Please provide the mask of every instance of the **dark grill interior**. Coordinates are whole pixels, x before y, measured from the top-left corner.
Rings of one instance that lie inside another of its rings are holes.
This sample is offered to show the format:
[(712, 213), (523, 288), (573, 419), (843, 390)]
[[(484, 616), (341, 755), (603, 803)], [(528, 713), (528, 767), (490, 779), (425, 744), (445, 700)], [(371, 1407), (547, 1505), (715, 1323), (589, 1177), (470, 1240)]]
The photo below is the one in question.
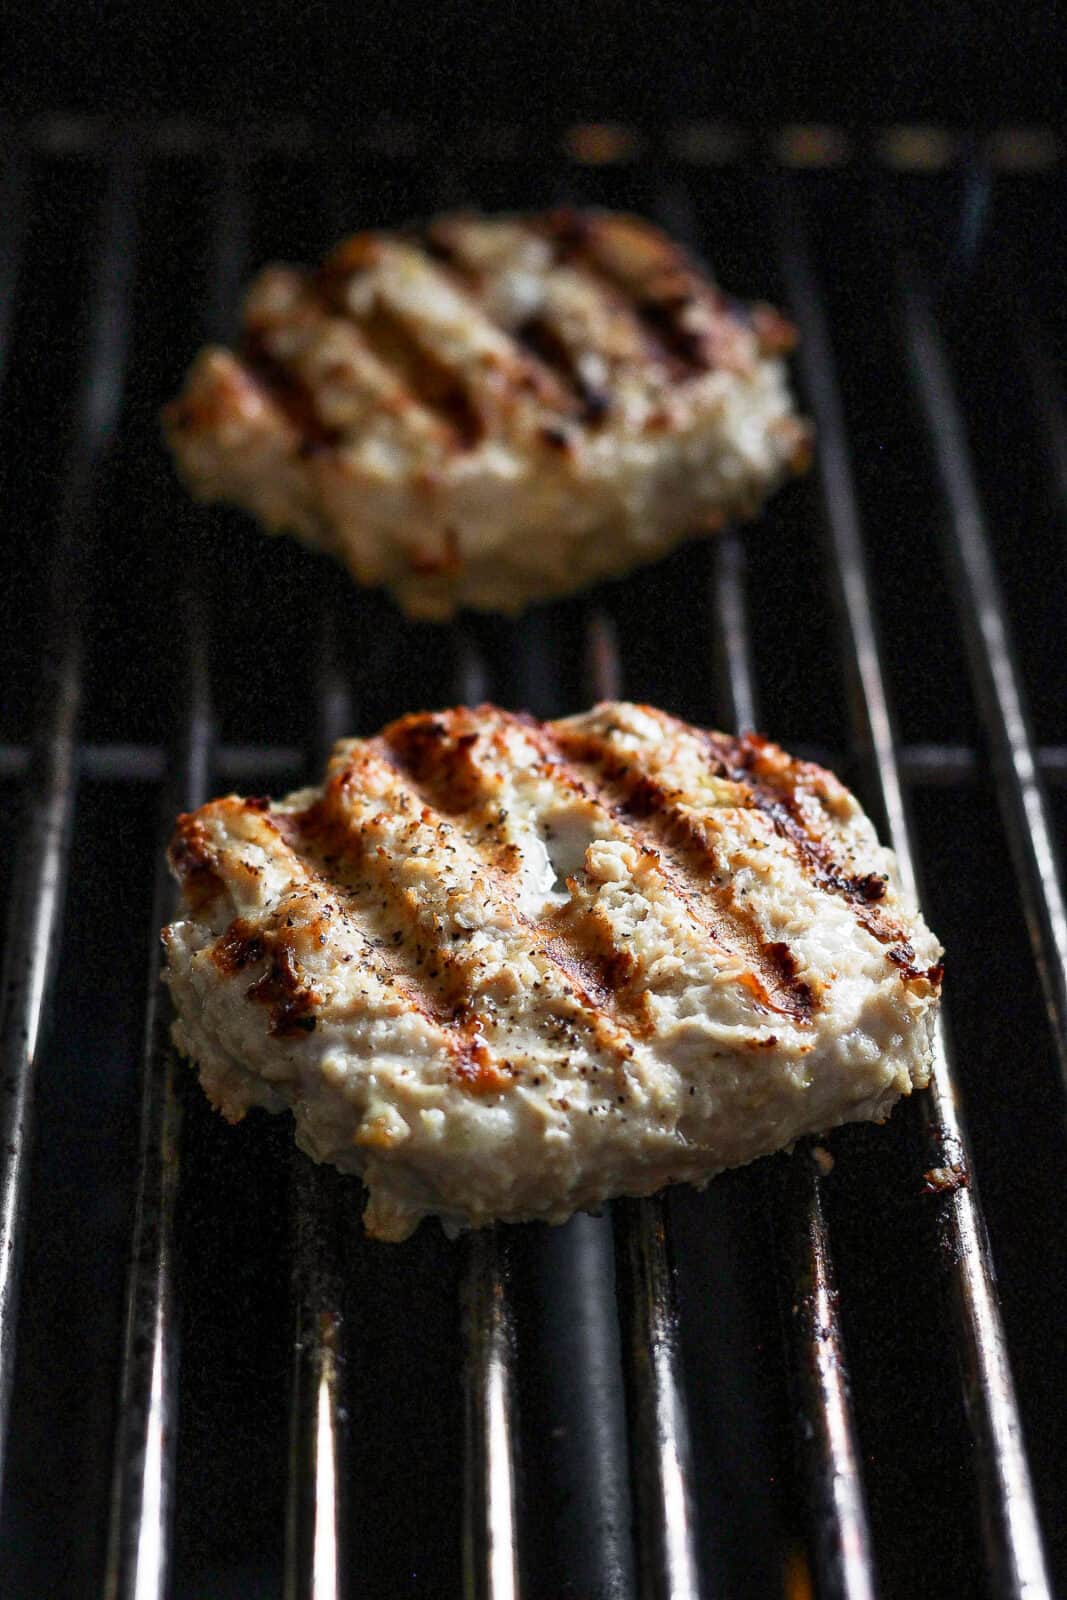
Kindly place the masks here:
[[(238, 142), (187, 122), (129, 129), (58, 118), (9, 135), (0, 185), (0, 448), (8, 624), (0, 636), (0, 784), (11, 825), (0, 830), (0, 868), (11, 917), (4, 988), (0, 1358), (6, 1436), (0, 1586), (11, 1596), (575, 1596), (866, 1596), (1050, 1594), (1067, 1576), (1062, 1396), (1067, 1378), (1067, 1249), (1062, 1220), (1067, 935), (1054, 855), (1067, 793), (1067, 586), (1062, 155), (1041, 128), (980, 137), (906, 129), (859, 141), (823, 128), (758, 138), (725, 128), (571, 130), (556, 137), (490, 129), (461, 151), (384, 135), (333, 148), (302, 125)], [(947, 948), (947, 1033), (935, 1091), (898, 1109), (889, 1127), (835, 1132), (828, 1176), (806, 1150), (556, 1231), (524, 1226), (450, 1244), (429, 1224), (400, 1249), (362, 1240), (359, 1188), (292, 1155), (288, 1124), (259, 1115), (226, 1129), (166, 1050), (156, 933), (171, 904), (160, 855), (174, 812), (225, 788), (278, 793), (319, 771), (328, 742), (416, 708), (486, 697), (555, 716), (617, 691), (709, 725), (754, 724), (839, 771), (891, 835)], [(515, 623), (472, 618), (449, 630), (410, 624), (321, 559), (226, 512), (188, 504), (160, 448), (156, 417), (198, 343), (231, 329), (241, 282), (266, 258), (313, 259), (345, 231), (454, 206), (530, 207), (565, 199), (646, 211), (703, 250), (728, 289), (785, 302), (802, 329), (797, 378), (820, 435), (817, 470), (776, 499), (757, 526)], [(930, 1194), (923, 1173), (955, 1164), (964, 1183)]]

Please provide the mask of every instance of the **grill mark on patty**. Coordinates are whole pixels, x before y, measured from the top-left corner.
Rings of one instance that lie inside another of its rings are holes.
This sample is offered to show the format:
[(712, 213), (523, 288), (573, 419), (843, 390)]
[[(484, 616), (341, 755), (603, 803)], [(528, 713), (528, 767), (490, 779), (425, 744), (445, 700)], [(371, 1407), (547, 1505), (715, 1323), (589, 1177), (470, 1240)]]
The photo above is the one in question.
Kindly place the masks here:
[(316, 1025), (315, 1009), (321, 1002), (321, 995), (306, 978), (297, 959), (293, 939), (280, 929), (257, 928), (244, 919), (236, 918), (212, 947), (211, 959), (222, 976), (231, 977), (265, 959), (267, 965), (263, 973), (246, 991), (247, 998), (268, 1007), (270, 1016), (268, 1031), (272, 1038), (289, 1038), (313, 1031)]
[[(614, 752), (595, 736), (583, 735), (585, 756), (596, 769), (593, 774), (576, 772), (568, 758), (582, 753), (557, 730), (550, 730), (526, 715), (499, 713), (483, 706), (475, 715), (484, 724), (486, 716), (497, 716), (501, 727), (513, 726), (553, 768), (556, 780), (607, 816), (629, 840), (657, 855), (659, 871), (670, 891), (721, 947), (738, 953), (753, 968), (754, 992), (759, 1003), (801, 1021), (809, 1019), (817, 1003), (812, 988), (783, 957), (784, 946), (766, 946), (753, 919), (738, 906), (731, 888), (713, 884), (714, 850), (705, 830), (670, 805), (667, 795), (646, 775), (605, 772), (604, 761), (615, 762)], [(383, 738), (392, 755), (435, 806), (447, 814), (469, 816), (477, 802), (488, 815), (495, 800), (494, 787), (472, 753), (480, 735), (463, 732), (461, 723), (453, 717), (408, 717), (386, 729)], [(632, 1033), (646, 1030), (648, 1018), (640, 998), (629, 996), (620, 980), (630, 964), (629, 953), (614, 947), (608, 952), (593, 920), (579, 916), (572, 907), (563, 908), (568, 935), (567, 971), (596, 1005), (611, 1009)], [(547, 924), (552, 951), (560, 952), (556, 929)], [(702, 896), (712, 899), (718, 916), (710, 918)], [(653, 830), (641, 826), (651, 820)]]
[[(401, 318), (380, 304), (369, 318), (352, 318), (375, 356), (400, 378), (416, 403), (436, 417), (447, 429), (461, 450), (470, 450), (483, 440), (487, 431), (486, 419), (458, 373), (420, 343)], [(345, 310), (343, 301), (336, 309)]]
[[(626, 1059), (633, 1053), (632, 1035), (648, 1027), (642, 1007), (629, 1004), (627, 996), (610, 977), (628, 957), (626, 952), (604, 953), (595, 931), (585, 926), (586, 919), (569, 907), (539, 920), (526, 915), (517, 904), (514, 879), (522, 856), (515, 844), (497, 839), (492, 819), (497, 796), (486, 771), (470, 758), (474, 737), (466, 732), (463, 712), (437, 717), (412, 716), (390, 726), (370, 747), (392, 766), (423, 826), (435, 830), (449, 815), (480, 823), (480, 837), (457, 828), (456, 835), (471, 854), (470, 869), (484, 878), (489, 892), (512, 920), (513, 930), (525, 939), (527, 955), (543, 958), (562, 974), (565, 998), (574, 1000), (596, 1045)], [(462, 955), (437, 946), (441, 969), (460, 990), (448, 989), (448, 1005), (452, 1013), (467, 1011), (475, 969), (465, 964)], [(377, 881), (381, 892), (391, 895), (410, 924), (414, 941), (426, 938), (418, 924), (420, 907), (397, 896), (391, 864), (387, 860)], [(343, 770), (332, 781), (345, 782)]]
[[(374, 263), (373, 239), (368, 242), (365, 260), (357, 237), (326, 263), (317, 276), (314, 291), (325, 313), (344, 317), (358, 329), (377, 358), (399, 377), (414, 400), (433, 414), (446, 427), (460, 449), (473, 449), (493, 431), (482, 398), (470, 390), (461, 367), (454, 368), (421, 342), (416, 331), (403, 316), (379, 302), (370, 316), (354, 315), (347, 301), (346, 286), (352, 271)], [(573, 382), (490, 316), (478, 289), (480, 275), (465, 271), (459, 259), (446, 264), (435, 260), (426, 243), (412, 238), (410, 247), (423, 250), (434, 271), (468, 302), (470, 319), (481, 318), (508, 342), (508, 350), (492, 365), (497, 383), (492, 405), (503, 413), (516, 408), (525, 393), (553, 411), (571, 415), (583, 410)]]
[[(540, 226), (554, 244), (558, 261), (578, 268), (616, 305), (627, 310), (642, 330), (648, 353), (667, 369), (674, 381), (683, 381), (735, 362), (738, 327), (723, 296), (703, 279), (680, 246), (637, 225), (591, 213), (562, 209), (543, 218)], [(605, 246), (626, 227), (630, 227), (635, 254), (633, 270), (620, 265), (615, 252)], [(636, 250), (643, 250), (646, 266), (643, 271), (636, 258)]]
[(319, 414), (314, 393), (295, 368), (278, 359), (268, 348), (263, 334), (257, 330), (248, 330), (239, 347), (239, 356), (249, 377), (264, 391), (300, 437), (300, 454), (307, 455), (336, 448), (342, 436), (338, 430), (324, 423)]
[(769, 742), (754, 733), (732, 739), (711, 733), (701, 735), (721, 774), (746, 788), (753, 804), (769, 820), (778, 835), (792, 846), (801, 864), (818, 888), (845, 900), (860, 925), (882, 944), (890, 947), (886, 953), (906, 977), (925, 977), (935, 989), (942, 978), (937, 964), (926, 971), (912, 965), (914, 953), (899, 922), (877, 906), (886, 894), (887, 881), (880, 873), (852, 874), (841, 864), (833, 845), (813, 829), (801, 800), (806, 797), (821, 804), (816, 786), (824, 775), (808, 763), (790, 762), (784, 770), (771, 769), (766, 757)]
[[(398, 888), (391, 858), (382, 858), (377, 847), (364, 848), (360, 827), (344, 823), (320, 801), (308, 811), (285, 818), (290, 846), (308, 878), (319, 876), (313, 861), (322, 862), (320, 883), (337, 897), (342, 862), (347, 857), (370, 882), (359, 898), (385, 900), (389, 918), (399, 924), (401, 937), (373, 953), (393, 971), (377, 975), (397, 991), (404, 1003), (438, 1029), (438, 1038), (449, 1056), (452, 1075), (460, 1086), (476, 1094), (502, 1092), (512, 1083), (511, 1063), (506, 1059), (507, 1014), (499, 1018), (504, 1037), (490, 1045), (482, 1031), (497, 1020), (476, 1012), (472, 985), (477, 977), (477, 958), (470, 962), (443, 942), (434, 942), (420, 922), (420, 906)], [(570, 953), (545, 930), (524, 917), (511, 902), (510, 907), (527, 938), (530, 955), (541, 955), (558, 968), (569, 986), (563, 995), (578, 1007), (579, 1016), (560, 1018), (559, 1027), (584, 1026), (595, 1048), (612, 1052), (622, 1062), (634, 1052), (632, 1042), (597, 1004), (588, 987), (594, 963), (579, 950)], [(488, 879), (494, 877), (491, 863), (477, 863)]]
[[(424, 961), (425, 934), (414, 925), (418, 912), (387, 869), (383, 873), (375, 847), (367, 848), (361, 830), (343, 825), (321, 799), (305, 811), (283, 817), (283, 835), (312, 892), (336, 901), (344, 925), (362, 940), (367, 967), (382, 984), (396, 991), (410, 1008), (438, 1027), (450, 1028), (464, 996), (454, 979), (451, 954), (436, 945)], [(381, 934), (370, 932), (359, 920), (359, 911), (384, 925)]]
[[(300, 964), (298, 945), (329, 934), (338, 921), (364, 944), (366, 968), (406, 1006), (438, 1029), (459, 1083), (477, 1093), (497, 1092), (511, 1083), (510, 1073), (492, 1058), (482, 1030), (488, 1020), (472, 1011), (472, 980), (478, 968), (443, 943), (434, 942), (420, 924), (420, 905), (398, 886), (390, 858), (382, 859), (377, 847), (366, 848), (361, 829), (344, 823), (321, 799), (301, 813), (278, 812), (264, 820), (259, 801), (216, 802), (254, 813), (288, 851), (299, 878), (259, 927), (237, 917), (213, 945), (210, 956), (221, 976), (230, 977), (263, 960), (270, 961), (266, 971), (247, 991), (247, 997), (271, 1007), (270, 1036), (290, 1039), (315, 1028), (314, 1008), (322, 999)], [(500, 881), (509, 869), (476, 849), (476, 866), (494, 885), (528, 938), (530, 954), (540, 954), (559, 969), (571, 990), (565, 994), (587, 1013), (582, 1020), (596, 1045), (627, 1059), (633, 1046), (601, 1012), (611, 992), (600, 955), (554, 924), (541, 925), (522, 915)], [(388, 942), (369, 933), (354, 914), (385, 897), (385, 921), (400, 924)], [(435, 819), (427, 807), (415, 806), (419, 827), (433, 827)], [(206, 840), (203, 823), (193, 814), (194, 834)], [(345, 908), (349, 895), (355, 898), (355, 911)]]
[(714, 877), (720, 866), (713, 826), (683, 812), (674, 794), (649, 774), (634, 767), (602, 737), (588, 732), (575, 733), (558, 728), (541, 730), (532, 736), (555, 771), (571, 778), (578, 790), (621, 824), (637, 846), (656, 855), (666, 884), (717, 944), (741, 957), (751, 970), (743, 981), (755, 980), (758, 1002), (801, 1023), (809, 1021), (818, 1005), (818, 996), (811, 984), (798, 976), (792, 953), (781, 942), (767, 941), (755, 917), (739, 904), (731, 883), (719, 884)]
[(176, 830), (168, 851), (169, 862), (177, 877), (187, 904), (192, 911), (199, 912), (212, 900), (225, 891), (225, 884), (220, 872), (220, 859), (200, 813), (182, 813), (177, 820)]
[(376, 240), (357, 236), (338, 249), (309, 281), (309, 289), (327, 315), (338, 316), (354, 325), (376, 358), (397, 376), (413, 402), (436, 417), (461, 451), (473, 449), (487, 437), (487, 420), (474, 396), (463, 381), (463, 376), (422, 343), (405, 318), (377, 299), (370, 315), (356, 315), (348, 303), (346, 288), (352, 273), (377, 261)]
[(590, 383), (584, 375), (574, 354), (548, 318), (539, 314), (526, 319), (513, 330), (511, 336), (518, 345), (531, 353), (538, 363), (549, 370), (569, 402), (567, 409), (580, 416), (587, 424), (594, 426), (605, 418), (611, 407), (611, 396), (605, 388)]
[[(515, 326), (506, 326), (490, 314), (485, 295), (486, 272), (472, 265), (449, 237), (450, 225), (455, 219), (451, 217), (430, 224), (422, 242), (427, 255), (461, 292), (472, 299), (480, 311), (512, 344), (521, 385), (534, 388), (540, 400), (555, 410), (595, 426), (610, 410), (610, 397), (602, 387), (591, 384), (581, 370), (576, 357), (549, 318), (543, 314), (534, 314)], [(563, 446), (568, 436), (550, 427), (543, 430), (548, 442)]]
[[(405, 972), (397, 946), (373, 935), (345, 903), (352, 885), (339, 875), (345, 854), (338, 845), (336, 854), (316, 859), (318, 803), (302, 813), (277, 812), (266, 818), (262, 801), (229, 799), (211, 803), (210, 810), (255, 813), (258, 825), (274, 835), (275, 847), (287, 850), (295, 875), (288, 889), (272, 907), (264, 908), (262, 925), (256, 926), (239, 917), (233, 921), (212, 947), (212, 958), (221, 976), (232, 976), (285, 945), (288, 950), (265, 985), (248, 995), (277, 1007), (273, 1020), (287, 1037), (309, 1029), (308, 1006), (298, 1003), (298, 988), (315, 995), (314, 983), (304, 979), (296, 947), (302, 942), (325, 941), (338, 921), (363, 947), (363, 963), (371, 976), (398, 995), (402, 1004), (438, 1026), (450, 1016), (450, 1010), (416, 973)], [(183, 892), (191, 910), (202, 908), (197, 875), (202, 856), (221, 868), (200, 812), (181, 817), (169, 857), (182, 878)], [(192, 879), (182, 864), (191, 857), (194, 866)], [(229, 868), (235, 876), (242, 868), (239, 858)], [(217, 893), (226, 887), (219, 877)]]
[(384, 730), (381, 740), (385, 756), (400, 774), (424, 791), (431, 804), (446, 815), (466, 814), (477, 804), (483, 804), (487, 797), (484, 771), (472, 757), (479, 738), (478, 731), (457, 731), (457, 717), (453, 714), (448, 717), (414, 715), (399, 720)]

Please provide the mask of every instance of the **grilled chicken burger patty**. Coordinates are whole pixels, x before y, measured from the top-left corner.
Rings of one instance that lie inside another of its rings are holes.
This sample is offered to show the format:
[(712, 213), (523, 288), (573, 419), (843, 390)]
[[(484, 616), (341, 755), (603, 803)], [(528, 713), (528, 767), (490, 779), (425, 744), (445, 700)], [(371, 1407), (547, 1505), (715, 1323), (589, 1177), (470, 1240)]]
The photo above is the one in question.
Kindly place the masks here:
[(164, 411), (166, 434), (186, 481), (199, 497), (242, 505), (271, 530), (290, 530), (338, 555), (361, 584), (387, 586), (409, 614), (444, 619), (461, 606), (509, 612), (651, 560), (694, 532), (755, 513), (771, 490), (806, 458), (809, 431), (793, 412), (782, 356), (794, 340), (791, 327), (771, 308), (731, 304), (672, 241), (644, 220), (614, 214), (558, 212), (525, 218), (445, 217), (419, 233), (358, 235), (339, 246), (318, 271), (272, 266), (256, 278), (245, 303), (242, 341), (236, 350), (209, 347), (195, 360), (182, 395)]
[(233, 1122), (252, 1105), (293, 1109), (298, 1144), (314, 1158), (362, 1175), (369, 1191), (365, 1227), (378, 1239), (403, 1240), (428, 1213), (452, 1226), (534, 1218), (557, 1222), (619, 1194), (647, 1194), (672, 1181), (696, 1182), (846, 1120), (883, 1120), (898, 1097), (926, 1084), (941, 980), (940, 945), (897, 885), (895, 864), (852, 795), (826, 770), (794, 760), (763, 738), (705, 732), (645, 706), (607, 702), (580, 716), (545, 724), (489, 706), (407, 716), (373, 738), (339, 743), (322, 786), (276, 801), (224, 797), (180, 818), (170, 854), (186, 910), (164, 933), (178, 1047), (196, 1062), (209, 1100)]

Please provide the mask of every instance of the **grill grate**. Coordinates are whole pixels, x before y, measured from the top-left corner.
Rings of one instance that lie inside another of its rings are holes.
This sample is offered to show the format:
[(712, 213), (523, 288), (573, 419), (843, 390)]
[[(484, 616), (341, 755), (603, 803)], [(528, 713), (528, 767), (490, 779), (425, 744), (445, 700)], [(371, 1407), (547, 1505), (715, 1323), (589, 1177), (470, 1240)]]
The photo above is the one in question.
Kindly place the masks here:
[[(1054, 1508), (1065, 1484), (1041, 1385), (1067, 1373), (1062, 1337), (1027, 1332), (1035, 1310), (1055, 1329), (1061, 1244), (1025, 1236), (1058, 1214), (1067, 1033), (1067, 935), (1052, 811), (1067, 778), (1067, 729), (1043, 708), (1032, 732), (1028, 592), (1008, 571), (1017, 550), (985, 507), (1001, 504), (971, 375), (992, 384), (1006, 356), (980, 333), (980, 366), (965, 369), (957, 333), (999, 293), (1019, 374), (1033, 506), (1052, 504), (1040, 583), (1062, 599), (1063, 409), (1056, 374), (1056, 312), (1013, 228), (1029, 215), (1050, 238), (1056, 142), (1004, 129), (977, 152), (953, 134), (897, 129), (862, 148), (834, 129), (786, 129), (759, 152), (740, 130), (574, 130), (558, 145), (487, 131), (462, 160), (383, 133), (337, 151), (306, 129), (233, 142), (195, 124), (128, 131), (78, 122), (41, 124), (11, 136), (0, 181), (0, 368), (12, 527), (48, 524), (48, 559), (11, 552), (41, 655), (8, 642), (12, 686), (41, 677), (32, 728), (12, 693), (0, 725), (0, 781), (27, 799), (8, 889), (0, 1210), (0, 1405), (8, 1590), (125, 1596), (435, 1594), (486, 1596), (905, 1595), (934, 1578), (953, 1593), (1052, 1595), (1008, 1352), (1010, 1337), (1041, 1506)], [(841, 1130), (829, 1178), (806, 1151), (721, 1178), (706, 1194), (623, 1204), (557, 1232), (496, 1229), (449, 1248), (428, 1232), (388, 1257), (357, 1238), (354, 1187), (288, 1153), (288, 1134), (262, 1122), (220, 1133), (167, 1049), (156, 931), (174, 904), (158, 860), (173, 817), (225, 783), (276, 790), (315, 772), (339, 732), (369, 731), (413, 704), (496, 698), (548, 715), (620, 691), (706, 722), (768, 726), (788, 746), (842, 769), (886, 826), (907, 880), (922, 866), (935, 927), (946, 928), (959, 1063), (943, 1037), (931, 1093), (898, 1112), (888, 1133)], [(819, 433), (818, 473), (774, 504), (764, 529), (681, 552), (655, 571), (512, 624), (478, 618), (447, 631), (406, 624), (322, 562), (182, 501), (153, 442), (153, 414), (197, 340), (225, 335), (247, 268), (267, 253), (312, 256), (346, 227), (428, 211), (463, 197), (491, 207), (568, 198), (644, 209), (707, 250), (727, 283), (785, 297), (802, 330), (799, 376)], [(922, 485), (912, 575), (901, 585), (872, 533), (885, 495), (912, 476)], [(99, 1012), (80, 987), (95, 916), (115, 973), (148, 931), (145, 987)], [(973, 946), (945, 881), (972, 904), (978, 859), (1002, 898), (1003, 950)], [(1011, 1076), (975, 1021), (1008, 983), (1019, 1064)], [(961, 1105), (966, 1099), (998, 1248), (1011, 1267), (1002, 1313)], [(942, 669), (962, 702), (949, 718), (910, 687), (913, 650), (926, 682)], [(989, 830), (981, 858), (930, 818), (950, 803)], [(71, 1194), (63, 1164), (95, 1181), (84, 1218), (68, 1222), (46, 1193)], [(48, 451), (65, 416), (74, 419), (56, 493), (39, 509)], [(86, 266), (85, 326), (65, 322), (64, 272)], [(59, 1131), (82, 1115), (102, 1117), (102, 1155)], [(954, 1191), (919, 1197), (922, 1173), (940, 1166), (965, 1174)], [(962, 632), (922, 594), (924, 573), (957, 604)], [(774, 1237), (785, 1340), (779, 1355), (767, 1242)], [(902, 197), (921, 237), (902, 249), (890, 222)], [(855, 357), (855, 330), (874, 319), (875, 364)], [(81, 351), (73, 393), (61, 375), (68, 350)], [(891, 457), (881, 481), (857, 442)], [(141, 1093), (138, 1150), (123, 1141)], [(70, 1369), (96, 1396), (70, 1401)], [(84, 1048), (94, 1085), (69, 1071)]]

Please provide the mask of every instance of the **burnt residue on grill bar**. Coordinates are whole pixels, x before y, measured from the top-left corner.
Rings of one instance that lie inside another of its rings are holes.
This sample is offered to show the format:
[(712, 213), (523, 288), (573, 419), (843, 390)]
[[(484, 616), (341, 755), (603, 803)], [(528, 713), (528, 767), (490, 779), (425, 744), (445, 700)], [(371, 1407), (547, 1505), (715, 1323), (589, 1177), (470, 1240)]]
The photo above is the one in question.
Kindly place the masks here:
[[(1067, 1487), (1049, 1396), (1067, 1383), (1067, 1250), (1057, 1231), (1064, 1152), (1061, 1088), (1024, 912), (1029, 909), (1055, 1021), (1057, 906), (1041, 832), (1028, 833), (1031, 746), (1005, 695), (1035, 699), (1038, 774), (1062, 780), (1067, 733), (1041, 669), (1067, 584), (1057, 545), (1054, 364), (1067, 335), (1046, 262), (1065, 241), (1047, 175), (997, 177), (984, 216), (934, 302), (898, 280), (869, 163), (792, 171), (781, 192), (737, 158), (704, 165), (700, 139), (570, 140), (555, 166), (485, 134), (439, 184), (430, 151), (377, 148), (343, 160), (317, 135), (290, 150), (248, 137), (238, 147), (192, 124), (183, 146), (130, 145), (97, 127), (46, 150), (17, 134), (0, 179), (7, 228), (0, 252), (0, 415), (13, 527), (94, 531), (101, 559), (83, 577), (82, 721), (27, 722), (22, 691), (39, 672), (36, 624), (0, 641), (0, 662), (15, 690), (0, 707), (0, 772), (45, 784), (73, 831), (70, 899), (45, 902), (63, 854), (27, 833), (16, 867), (38, 936), (60, 935), (55, 1004), (36, 1012), (37, 1126), (20, 1226), (25, 1256), (3, 1509), (0, 1587), (13, 1594), (212, 1595), (569, 1595), (908, 1596), (935, 1583), (950, 1593), (1044, 1596), (1067, 1572), (1057, 1508)], [(431, 1228), (393, 1253), (360, 1238), (356, 1186), (309, 1170), (280, 1122), (221, 1128), (151, 1028), (144, 1064), (137, 1038), (155, 968), (145, 960), (162, 784), (279, 793), (342, 724), (362, 734), (410, 708), (486, 696), (545, 717), (574, 710), (607, 687), (719, 727), (761, 722), (840, 768), (916, 863), (953, 960), (947, 987), (956, 1058), (939, 1057), (937, 1099), (899, 1110), (888, 1129), (841, 1130), (821, 1164), (785, 1157), (618, 1215), (451, 1247)], [(199, 337), (228, 335), (246, 262), (318, 258), (346, 228), (397, 223), (459, 199), (497, 208), (595, 202), (647, 212), (705, 252), (728, 288), (790, 303), (802, 326), (801, 376), (820, 428), (820, 471), (769, 509), (760, 526), (514, 624), (481, 617), (450, 632), (406, 624), (320, 559), (183, 500), (159, 454), (155, 410)], [(90, 473), (74, 462), (52, 497), (49, 440), (68, 436), (77, 366), (41, 347), (40, 326), (83, 357), (86, 426), (97, 429)], [(949, 173), (891, 179), (924, 216), (922, 239), (951, 255), (962, 187)], [(34, 620), (45, 606), (40, 539), (9, 540), (10, 585)], [(128, 341), (123, 408), (109, 344), (93, 344), (93, 283), (112, 283), (106, 327)], [(990, 421), (994, 382), (1025, 386), (1006, 458)], [(1008, 678), (989, 630), (956, 628), (955, 599), (966, 624), (991, 613), (1017, 649)], [(1026, 563), (1011, 542), (1013, 495), (1040, 543)], [(1011, 348), (1016, 328), (1047, 332), (1050, 362)], [(29, 769), (25, 744), (52, 728), (51, 767)], [(1053, 1573), (1045, 1580), (1018, 1413)], [(105, 220), (132, 248), (109, 280)], [(84, 318), (63, 297), (76, 267), (88, 287)], [(1002, 1295), (1001, 1326), (980, 1202), (987, 1206)], [(132, 1132), (143, 1066), (147, 1095), (139, 1157)], [(1006, 260), (1012, 266), (1012, 316), (998, 316)], [(1001, 814), (981, 739), (999, 757)], [(114, 1001), (115, 962), (140, 974)], [(18, 925), (8, 937), (16, 964), (31, 946)], [(145, 169), (140, 197), (118, 155)]]

